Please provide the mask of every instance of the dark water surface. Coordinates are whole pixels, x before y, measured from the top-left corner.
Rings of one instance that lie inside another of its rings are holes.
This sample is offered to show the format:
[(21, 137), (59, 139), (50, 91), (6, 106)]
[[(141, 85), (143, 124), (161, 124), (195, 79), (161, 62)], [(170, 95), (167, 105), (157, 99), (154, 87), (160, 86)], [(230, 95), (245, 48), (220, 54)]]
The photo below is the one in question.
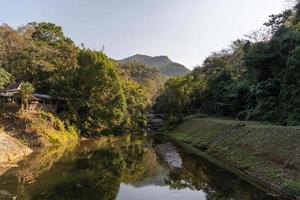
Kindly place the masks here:
[(182, 152), (178, 149), (182, 162), (182, 168), (172, 168), (163, 160), (157, 155), (151, 139), (144, 137), (133, 137), (128, 136), (120, 138), (107, 138), (97, 141), (89, 141), (83, 142), (78, 146), (51, 148), (34, 154), (29, 158), (22, 162), (19, 167), (11, 169), (0, 177), (0, 199), (33, 200), (144, 200), (230, 200), (272, 200), (266, 194), (250, 184), (229, 172), (218, 167), (204, 159), (191, 155)]

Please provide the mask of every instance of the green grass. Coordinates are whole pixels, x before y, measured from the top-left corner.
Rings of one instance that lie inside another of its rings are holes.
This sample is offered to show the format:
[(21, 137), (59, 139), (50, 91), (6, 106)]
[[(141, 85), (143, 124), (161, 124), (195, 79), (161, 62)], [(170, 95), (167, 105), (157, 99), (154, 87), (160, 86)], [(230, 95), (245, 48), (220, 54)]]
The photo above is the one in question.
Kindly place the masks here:
[(286, 180), (283, 185), (284, 189), (288, 190), (286, 191), (291, 191), (295, 193), (298, 193), (300, 190), (300, 181), (299, 179), (295, 181), (293, 180)]
[(44, 136), (53, 144), (64, 144), (71, 143), (73, 141), (78, 139), (78, 136), (75, 128), (73, 127), (71, 127), (66, 130), (48, 130), (44, 132)]
[(300, 142), (300, 127), (285, 127), (262, 123), (250, 122), (241, 122), (233, 120), (227, 120), (208, 118), (189, 118), (171, 131), (164, 133), (175, 139), (191, 145), (201, 150), (214, 157), (225, 161), (261, 179), (266, 182), (272, 183), (272, 185), (277, 185), (284, 190), (295, 193), (300, 194), (299, 182), (300, 160), (299, 156), (300, 154), (298, 146)]
[[(36, 112), (29, 113), (31, 112), (19, 113), (18, 118), (22, 123), (24, 123), (26, 128), (23, 128), (26, 134), (38, 135), (44, 139), (44, 145), (64, 145), (70, 143), (77, 143), (79, 137), (77, 131), (75, 127), (69, 125), (65, 125), (59, 118), (50, 113), (40, 111)], [(31, 142), (27, 141), (29, 143)]]

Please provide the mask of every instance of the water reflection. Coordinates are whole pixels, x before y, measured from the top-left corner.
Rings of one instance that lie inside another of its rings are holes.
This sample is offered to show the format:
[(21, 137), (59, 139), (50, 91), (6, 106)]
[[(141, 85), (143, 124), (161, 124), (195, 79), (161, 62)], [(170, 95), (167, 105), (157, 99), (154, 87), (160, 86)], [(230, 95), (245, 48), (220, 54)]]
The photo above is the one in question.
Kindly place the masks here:
[(207, 200), (228, 200), (269, 200), (275, 199), (268, 196), (258, 189), (242, 179), (227, 171), (218, 167), (204, 159), (198, 157), (198, 156), (181, 153), (183, 160), (183, 168), (170, 171), (166, 179), (166, 184), (170, 186), (170, 188), (174, 189), (179, 190), (186, 188), (190, 188), (191, 190), (195, 190), (204, 192)]
[(168, 167), (166, 163), (157, 156), (149, 138), (145, 137), (135, 137), (125, 136), (121, 138), (110, 137), (97, 141), (91, 141), (83, 142), (77, 150), (73, 147), (62, 150), (48, 150), (47, 153), (41, 153), (34, 156), (22, 163), (20, 167), (12, 169), (0, 177), (0, 199), (45, 200), (99, 200), (132, 200), (181, 199), (187, 200), (198, 199), (271, 199), (255, 188), (237, 177), (213, 165), (205, 160), (194, 156), (181, 153), (183, 164), (183, 168), (179, 169), (172, 169)]

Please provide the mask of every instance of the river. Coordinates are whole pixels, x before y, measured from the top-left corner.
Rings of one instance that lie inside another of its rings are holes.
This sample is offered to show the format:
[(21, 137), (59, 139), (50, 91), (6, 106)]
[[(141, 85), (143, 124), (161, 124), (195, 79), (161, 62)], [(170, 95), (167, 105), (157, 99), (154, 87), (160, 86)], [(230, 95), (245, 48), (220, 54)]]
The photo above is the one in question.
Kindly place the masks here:
[(178, 153), (180, 166), (175, 166), (163, 159), (163, 155), (157, 153), (156, 145), (151, 138), (140, 136), (136, 137), (130, 136), (110, 137), (95, 141), (86, 141), (66, 147), (56, 147), (36, 152), (20, 163), (18, 167), (12, 168), (0, 177), (0, 200), (115, 200), (226, 200), (272, 200), (274, 199), (249, 183), (235, 175), (215, 165), (200, 157), (184, 152), (179, 147), (173, 147)]

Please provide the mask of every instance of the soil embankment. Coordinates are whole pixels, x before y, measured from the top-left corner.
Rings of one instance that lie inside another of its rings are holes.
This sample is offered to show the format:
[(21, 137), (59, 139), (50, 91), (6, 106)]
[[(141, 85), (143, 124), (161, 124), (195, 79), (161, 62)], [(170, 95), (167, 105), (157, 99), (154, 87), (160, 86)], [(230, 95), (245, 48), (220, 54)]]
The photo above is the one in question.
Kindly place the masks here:
[(300, 194), (300, 127), (285, 127), (253, 122), (240, 122), (232, 120), (211, 119), (207, 118), (201, 119), (200, 118), (186, 120), (171, 131), (165, 134), (175, 140), (182, 142), (203, 152), (206, 154), (223, 161), (246, 174), (253, 176), (267, 183), (271, 186), (287, 193)]

